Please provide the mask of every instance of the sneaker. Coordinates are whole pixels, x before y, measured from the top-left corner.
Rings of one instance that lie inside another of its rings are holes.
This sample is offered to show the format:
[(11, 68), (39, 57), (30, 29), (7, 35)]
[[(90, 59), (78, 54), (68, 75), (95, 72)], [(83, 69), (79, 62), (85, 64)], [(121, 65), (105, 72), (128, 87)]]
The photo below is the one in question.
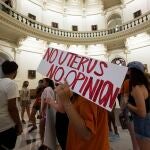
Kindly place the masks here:
[(27, 125), (29, 126), (27, 127), (30, 127), (34, 125), (31, 123)]
[(27, 132), (31, 133), (33, 130), (37, 129), (37, 126), (34, 126)]
[(25, 124), (26, 124), (25, 120), (22, 120), (22, 123)]
[(121, 139), (120, 138), (119, 134), (114, 134), (115, 139), (117, 140)]
[(113, 136), (109, 136), (109, 141), (111, 142), (115, 142), (119, 140), (120, 140), (120, 138), (119, 134), (113, 134)]
[(114, 137), (109, 137), (109, 141), (111, 142), (115, 142), (116, 140), (116, 138)]
[(111, 130), (109, 133), (109, 137), (113, 137), (114, 135), (114, 134)]
[(114, 142), (115, 141), (114, 134), (111, 130), (109, 133), (109, 140), (110, 142)]

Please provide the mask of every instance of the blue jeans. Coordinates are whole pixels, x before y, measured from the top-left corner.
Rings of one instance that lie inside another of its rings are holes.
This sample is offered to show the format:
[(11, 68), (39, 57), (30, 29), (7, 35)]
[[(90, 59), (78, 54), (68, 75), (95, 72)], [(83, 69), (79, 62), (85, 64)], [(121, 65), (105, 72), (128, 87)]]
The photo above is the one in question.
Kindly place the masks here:
[(149, 138), (150, 140), (150, 113), (148, 113), (145, 118), (142, 118), (138, 116), (135, 114), (133, 114), (134, 128), (136, 135), (140, 138)]

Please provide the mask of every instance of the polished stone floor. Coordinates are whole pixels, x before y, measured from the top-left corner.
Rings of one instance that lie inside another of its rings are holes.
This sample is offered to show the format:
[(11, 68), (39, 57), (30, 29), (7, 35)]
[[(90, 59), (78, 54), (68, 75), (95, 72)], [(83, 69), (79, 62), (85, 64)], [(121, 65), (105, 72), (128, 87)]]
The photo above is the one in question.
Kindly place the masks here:
[[(41, 143), (40, 142), (39, 129), (34, 130), (33, 132), (29, 133), (28, 132), (31, 127), (28, 127), (28, 122), (26, 121), (26, 124), (23, 125), (23, 134), (18, 137), (16, 145), (15, 150), (37, 150)], [(130, 138), (129, 134), (127, 130), (122, 130), (118, 122), (118, 118), (117, 120), (116, 118), (117, 122), (120, 136), (121, 137), (114, 140), (110, 140), (111, 150), (132, 150), (132, 147)], [(117, 110), (116, 113), (116, 117), (117, 119), (118, 112)], [(39, 124), (39, 120), (37, 120), (37, 127)], [(27, 121), (28, 120), (27, 117), (25, 117), (26, 119)], [(60, 150), (60, 148), (58, 149)]]
[[(37, 150), (40, 145), (39, 129), (38, 131), (38, 129), (33, 131), (32, 133), (28, 133), (28, 130), (31, 129), (26, 126), (28, 125), (24, 125), (24, 130), (22, 135), (18, 137), (16, 145), (15, 150)], [(115, 140), (111, 142), (110, 141), (111, 149), (112, 150), (132, 150), (132, 147), (130, 138), (127, 130), (121, 130), (121, 128), (119, 128), (120, 138)]]

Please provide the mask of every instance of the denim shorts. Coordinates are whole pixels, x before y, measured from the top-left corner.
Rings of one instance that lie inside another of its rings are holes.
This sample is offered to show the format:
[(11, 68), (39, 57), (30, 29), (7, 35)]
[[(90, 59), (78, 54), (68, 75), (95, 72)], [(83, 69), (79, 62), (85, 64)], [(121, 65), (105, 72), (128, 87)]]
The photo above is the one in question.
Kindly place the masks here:
[(134, 114), (133, 113), (134, 128), (135, 132), (137, 137), (142, 138), (146, 138), (150, 140), (150, 113), (148, 113), (145, 118), (142, 118)]

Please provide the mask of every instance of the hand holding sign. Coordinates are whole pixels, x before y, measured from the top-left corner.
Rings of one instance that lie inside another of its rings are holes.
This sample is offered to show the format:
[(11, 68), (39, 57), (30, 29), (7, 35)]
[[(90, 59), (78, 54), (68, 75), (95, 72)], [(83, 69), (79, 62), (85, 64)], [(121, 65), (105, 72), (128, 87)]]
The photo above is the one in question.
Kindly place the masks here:
[(55, 91), (58, 96), (58, 100), (60, 100), (61, 101), (63, 105), (68, 104), (70, 103), (70, 99), (73, 93), (72, 92), (69, 87), (69, 86), (65, 80), (65, 83), (64, 84), (60, 84), (60, 85), (56, 87)]
[(62, 92), (65, 92), (64, 91), (63, 87), (67, 93), (69, 92), (69, 88), (74, 92), (78, 94), (96, 104), (110, 111), (111, 111), (115, 102), (117, 96), (119, 92), (128, 68), (123, 66), (119, 66), (111, 63), (98, 60), (83, 56), (69, 52), (65, 52), (57, 49), (52, 48), (48, 48), (38, 68), (38, 72), (59, 83), (64, 81), (64, 79), (68, 81), (68, 85), (61, 85), (59, 88), (58, 93), (64, 98), (68, 98)]

